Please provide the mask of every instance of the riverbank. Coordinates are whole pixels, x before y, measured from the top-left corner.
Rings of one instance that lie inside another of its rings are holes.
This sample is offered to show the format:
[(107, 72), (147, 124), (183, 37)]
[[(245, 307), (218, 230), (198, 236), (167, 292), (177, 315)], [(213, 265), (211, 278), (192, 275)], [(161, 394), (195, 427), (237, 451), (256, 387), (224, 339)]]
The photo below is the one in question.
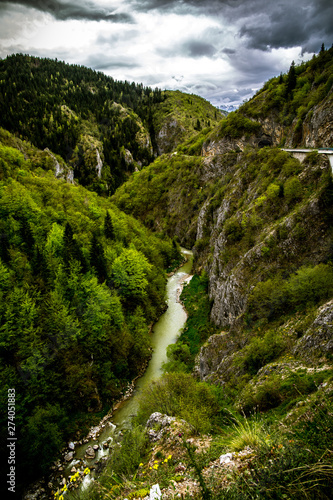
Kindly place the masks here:
[[(150, 329), (153, 347), (151, 358), (144, 363), (140, 372), (131, 382), (120, 399), (113, 404), (112, 408), (100, 421), (97, 425), (91, 427), (88, 433), (83, 439), (71, 441), (61, 452), (62, 456), (52, 465), (49, 477), (34, 484), (24, 496), (22, 500), (46, 500), (55, 498), (54, 494), (64, 489), (78, 489), (80, 483), (90, 481), (93, 474), (98, 474), (105, 466), (109, 452), (117, 438), (116, 434), (121, 432), (124, 421), (127, 425), (136, 410), (136, 403), (131, 400), (134, 393), (139, 392), (144, 384), (150, 384), (152, 379), (158, 377), (162, 374), (162, 366), (166, 359), (166, 347), (171, 343), (175, 342), (183, 325), (187, 318), (187, 314), (180, 302), (180, 295), (184, 286), (191, 278), (190, 272), (192, 264), (192, 254), (189, 250), (181, 249), (185, 259), (178, 269), (168, 275), (166, 311)], [(75, 476), (75, 481), (70, 480)]]

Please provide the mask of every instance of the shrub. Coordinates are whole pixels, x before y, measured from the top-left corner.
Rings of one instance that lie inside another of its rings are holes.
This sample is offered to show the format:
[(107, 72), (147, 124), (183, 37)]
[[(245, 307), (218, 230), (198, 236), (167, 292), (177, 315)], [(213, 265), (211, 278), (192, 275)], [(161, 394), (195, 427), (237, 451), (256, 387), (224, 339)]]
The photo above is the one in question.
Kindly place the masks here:
[(189, 371), (189, 365), (191, 364), (192, 358), (189, 346), (180, 341), (174, 344), (170, 344), (167, 348), (167, 356), (169, 361), (163, 364), (163, 370), (166, 372), (185, 372)]
[(234, 138), (240, 137), (244, 135), (248, 136), (252, 134), (256, 134), (260, 130), (261, 126), (259, 122), (252, 120), (237, 112), (232, 112), (221, 122), (220, 131), (220, 136), (228, 136)]
[(116, 474), (128, 475), (134, 472), (138, 467), (149, 446), (149, 441), (144, 428), (140, 426), (135, 426), (126, 432), (120, 446), (115, 447), (111, 456), (109, 464), (109, 468)]
[(320, 264), (312, 268), (310, 267), (302, 267), (288, 279), (287, 291), (290, 298), (290, 303), (294, 306), (301, 306), (305, 304), (311, 304), (316, 303), (324, 299), (329, 299), (333, 294), (333, 267), (328, 264)]
[(249, 297), (248, 305), (248, 309), (254, 319), (259, 318), (266, 317), (270, 319), (284, 310), (286, 302), (285, 283), (279, 276), (264, 282), (258, 282)]
[(252, 419), (244, 417), (243, 419), (237, 418), (235, 423), (233, 425), (233, 429), (228, 437), (225, 441), (226, 446), (233, 451), (238, 451), (242, 450), (247, 447), (254, 449), (257, 449), (261, 445), (268, 442), (268, 436), (267, 432), (264, 427), (263, 422), (259, 420), (257, 416)]
[(224, 225), (224, 230), (229, 242), (236, 242), (242, 239), (243, 235), (243, 228), (240, 221), (238, 219), (234, 218), (229, 218)]
[(270, 200), (275, 201), (278, 199), (280, 191), (280, 187), (278, 184), (272, 183), (268, 186), (268, 187), (266, 191), (267, 198)]
[(301, 170), (302, 169), (301, 164), (298, 160), (292, 157), (285, 162), (283, 167), (283, 171), (282, 171), (285, 176), (289, 176), (298, 174)]
[(292, 372), (283, 375), (275, 373), (271, 374), (260, 383), (256, 385), (255, 390), (251, 384), (245, 387), (241, 395), (241, 402), (243, 410), (248, 414), (255, 408), (260, 411), (266, 411), (270, 409), (278, 407), (280, 404), (294, 401), (306, 395), (316, 391), (318, 380), (316, 376), (305, 372)]
[(258, 370), (265, 365), (278, 357), (285, 349), (285, 342), (280, 333), (272, 331), (268, 331), (263, 338), (256, 337), (251, 339), (250, 343), (243, 349), (243, 354), (242, 363), (246, 370), (253, 374), (257, 373)]
[(284, 185), (284, 194), (285, 198), (288, 203), (298, 200), (302, 198), (303, 190), (300, 180), (296, 177), (292, 177), (288, 179), (287, 180)]
[(265, 317), (271, 319), (284, 312), (289, 312), (311, 305), (319, 303), (323, 300), (327, 300), (333, 296), (333, 267), (329, 264), (319, 264), (314, 267), (309, 267), (303, 266), (287, 280), (277, 277), (268, 280), (264, 282), (258, 282), (250, 295), (248, 305), (248, 310), (250, 313), (250, 319), (256, 319), (261, 317)]
[(212, 417), (218, 413), (220, 408), (213, 388), (207, 384), (200, 382), (196, 382), (192, 375), (179, 373), (168, 373), (143, 391), (139, 406), (138, 418), (140, 422), (145, 423), (149, 417), (154, 411), (184, 419), (193, 426), (196, 431), (206, 433), (212, 428)]

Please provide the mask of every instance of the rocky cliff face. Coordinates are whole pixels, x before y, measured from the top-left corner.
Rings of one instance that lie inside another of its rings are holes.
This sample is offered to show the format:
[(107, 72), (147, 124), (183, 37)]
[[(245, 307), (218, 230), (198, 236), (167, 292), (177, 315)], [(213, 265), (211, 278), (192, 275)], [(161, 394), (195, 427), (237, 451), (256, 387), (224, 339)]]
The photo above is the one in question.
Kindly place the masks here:
[[(303, 265), (313, 266), (322, 262), (328, 262), (332, 257), (333, 242), (330, 227), (332, 192), (331, 170), (327, 156), (310, 154), (302, 164), (278, 150), (271, 150), (271, 156), (263, 150), (234, 154), (235, 164), (227, 166), (223, 161), (223, 149), (225, 142), (221, 141), (212, 155), (212, 148), (204, 161), (206, 176), (222, 180), (228, 185), (223, 190), (223, 199), (216, 205), (216, 193), (202, 205), (197, 221), (197, 241), (206, 241), (205, 248), (197, 253), (196, 269), (206, 268), (209, 278), (209, 296), (212, 302), (211, 318), (214, 323), (224, 329), (229, 328), (238, 334), (223, 332), (210, 338), (198, 355), (195, 372), (200, 379), (222, 385), (244, 374), (237, 359), (242, 359), (242, 350), (248, 341), (244, 333), (244, 315), (247, 310), (249, 297), (257, 284), (278, 275), (286, 276)], [(290, 349), (295, 360), (284, 367), (278, 361), (270, 372), (271, 376), (283, 377), (285, 373), (297, 373), (304, 362), (310, 366), (320, 360), (325, 363), (333, 353), (332, 328), (332, 300), (317, 310), (316, 316), (305, 330), (302, 326), (301, 339), (297, 327), (290, 329)], [(248, 174), (258, 161), (265, 172), (253, 177)], [(332, 127), (326, 120), (330, 113), (324, 112), (321, 119), (322, 130), (325, 122), (329, 134)], [(253, 384), (254, 389), (268, 376), (263, 372)], [(298, 194), (289, 192), (289, 187), (293, 184), (301, 189)]]
[[(248, 153), (249, 148), (284, 145), (288, 147), (302, 146), (307, 148), (328, 147), (333, 145), (333, 86), (323, 100), (308, 110), (304, 109), (289, 125), (283, 123), (277, 109), (271, 109), (262, 117), (233, 119), (228, 127), (219, 127), (204, 144), (202, 149), (203, 163), (202, 181), (224, 184), (222, 200), (217, 204), (214, 193), (201, 207), (197, 221), (197, 240), (205, 239), (211, 250), (198, 253), (198, 268), (203, 264), (209, 273), (209, 294), (213, 302), (211, 318), (214, 322), (223, 328), (233, 325), (238, 317), (245, 311), (249, 292), (256, 282), (261, 280), (272, 270), (281, 268), (288, 261), (297, 265), (308, 258), (309, 262), (316, 263), (325, 258), (324, 252), (328, 250), (330, 238), (324, 221), (323, 204), (320, 200), (320, 190), (315, 191), (313, 182), (325, 171), (328, 179), (330, 168), (327, 158), (310, 157), (301, 165), (288, 168), (288, 162), (292, 161), (276, 152), (276, 158), (270, 159), (258, 150), (251, 154), (257, 156), (256, 162), (261, 171), (254, 179), (248, 171), (254, 168)], [(233, 123), (245, 123), (250, 131), (251, 122), (256, 122), (256, 133), (248, 133), (232, 128)], [(292, 200), (287, 192), (291, 183), (300, 187), (299, 194)], [(251, 107), (249, 102), (244, 112), (250, 113)], [(245, 234), (247, 233), (247, 245), (242, 244)], [(303, 198), (302, 205), (297, 206), (297, 199)], [(311, 196), (303, 196), (311, 191)], [(263, 99), (270, 99), (265, 94)], [(231, 130), (231, 134), (224, 132)]]
[(306, 331), (302, 338), (298, 340), (293, 349), (293, 354), (306, 360), (310, 359), (314, 361), (321, 360), (325, 360), (325, 356), (332, 355), (333, 351), (333, 300), (331, 300), (318, 309), (316, 317), (314, 321)]
[(321, 148), (332, 147), (333, 143), (333, 88), (323, 101), (309, 110), (301, 121), (297, 116), (293, 121), (291, 125), (286, 126), (281, 123), (278, 113), (273, 110), (263, 117), (259, 117), (255, 120), (261, 125), (259, 132), (248, 136), (242, 135), (237, 138), (232, 138), (227, 136), (219, 138), (214, 137), (203, 144), (202, 154), (205, 158), (206, 162), (212, 161), (218, 155), (234, 151), (242, 151), (249, 146), (258, 147), (283, 145), (287, 148), (297, 147), (314, 148)]
[(157, 149), (159, 155), (172, 152), (175, 148), (182, 140), (185, 132), (185, 128), (179, 124), (177, 120), (172, 117), (165, 122), (159, 131), (156, 137)]
[(333, 87), (325, 99), (325, 100), (316, 106), (307, 115), (302, 125), (302, 143), (307, 147), (333, 147), (333, 141)]
[[(209, 294), (213, 303), (211, 315), (213, 322), (223, 328), (234, 325), (237, 319), (246, 309), (248, 295), (255, 284), (271, 274), (288, 266), (298, 267), (301, 263), (309, 261), (315, 264), (326, 259), (330, 252), (331, 236), (325, 229), (327, 225), (326, 216), (322, 209), (323, 201), (320, 197), (320, 193), (315, 192), (296, 207), (293, 203), (285, 201), (281, 205), (279, 213), (274, 213), (274, 201), (267, 198), (268, 192), (263, 190), (257, 178), (248, 185), (237, 182), (237, 177), (241, 177), (245, 168), (240, 162), (233, 172), (233, 179), (237, 187), (231, 188), (221, 204), (213, 213), (209, 245), (212, 251), (205, 265), (209, 275)], [(304, 191), (309, 189), (313, 178), (322, 174), (330, 176), (330, 168), (327, 158), (318, 158), (318, 163), (312, 165), (306, 159), (297, 178)], [(202, 235), (203, 218), (202, 213), (198, 220), (198, 236)], [(235, 208), (236, 202), (245, 198), (250, 202)], [(284, 184), (288, 187), (288, 178)], [(282, 183), (282, 175), (278, 182)]]
[[(323, 101), (309, 110), (302, 119), (296, 116), (290, 126), (284, 126), (279, 122), (278, 115), (272, 111), (267, 117), (257, 119), (262, 127), (262, 135), (266, 135), (271, 144), (277, 146), (283, 143), (285, 147), (290, 148), (294, 147), (319, 148), (332, 147), (333, 143), (333, 88)], [(260, 138), (253, 138), (253, 142), (260, 144)]]

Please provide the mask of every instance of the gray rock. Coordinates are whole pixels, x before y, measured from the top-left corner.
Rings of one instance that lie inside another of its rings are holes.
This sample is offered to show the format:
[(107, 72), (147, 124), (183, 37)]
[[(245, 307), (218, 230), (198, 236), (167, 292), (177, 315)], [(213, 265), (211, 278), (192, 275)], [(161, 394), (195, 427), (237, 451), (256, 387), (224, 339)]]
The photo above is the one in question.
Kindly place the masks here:
[(196, 359), (196, 363), (194, 373), (202, 381), (206, 381), (211, 383), (220, 384), (227, 380), (229, 372), (232, 366), (233, 359), (238, 346), (228, 332), (220, 332), (222, 333), (212, 335), (202, 347)]
[(299, 339), (292, 353), (299, 356), (308, 361), (314, 358), (321, 357), (328, 354), (333, 355), (333, 299), (319, 308), (317, 316), (312, 324), (305, 333), (303, 337)]
[(92, 459), (95, 458), (96, 454), (95, 451), (92, 446), (88, 446), (85, 453), (85, 457), (88, 459)]
[(171, 417), (166, 415), (164, 415), (159, 412), (154, 412), (156, 413), (151, 414), (146, 424), (147, 431), (150, 441), (154, 442), (160, 440), (165, 432), (172, 422), (176, 421), (175, 417)]
[(232, 464), (233, 454), (231, 453), (226, 453), (228, 454), (221, 455), (220, 458), (220, 464)]
[(67, 453), (64, 458), (64, 460), (68, 462), (72, 460), (74, 456), (74, 452), (72, 451), (68, 453)]

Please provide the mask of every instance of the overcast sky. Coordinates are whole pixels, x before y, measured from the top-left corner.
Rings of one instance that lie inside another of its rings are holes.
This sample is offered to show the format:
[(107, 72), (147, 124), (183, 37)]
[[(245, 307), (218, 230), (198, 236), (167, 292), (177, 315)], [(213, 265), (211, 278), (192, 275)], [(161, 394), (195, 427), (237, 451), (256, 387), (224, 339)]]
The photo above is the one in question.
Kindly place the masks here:
[(84, 65), (103, 72), (119, 80), (127, 80), (165, 89), (176, 89), (200, 95), (217, 105), (238, 104), (250, 96), (270, 78), (288, 70), (293, 60), (297, 63), (310, 58), (319, 51), (323, 42), (328, 49), (333, 43), (333, 0), (213, 0), (209, 1), (189, 0), (20, 0), (5, 1), (0, 0), (0, 59), (17, 52), (44, 57), (57, 58), (66, 62)]

